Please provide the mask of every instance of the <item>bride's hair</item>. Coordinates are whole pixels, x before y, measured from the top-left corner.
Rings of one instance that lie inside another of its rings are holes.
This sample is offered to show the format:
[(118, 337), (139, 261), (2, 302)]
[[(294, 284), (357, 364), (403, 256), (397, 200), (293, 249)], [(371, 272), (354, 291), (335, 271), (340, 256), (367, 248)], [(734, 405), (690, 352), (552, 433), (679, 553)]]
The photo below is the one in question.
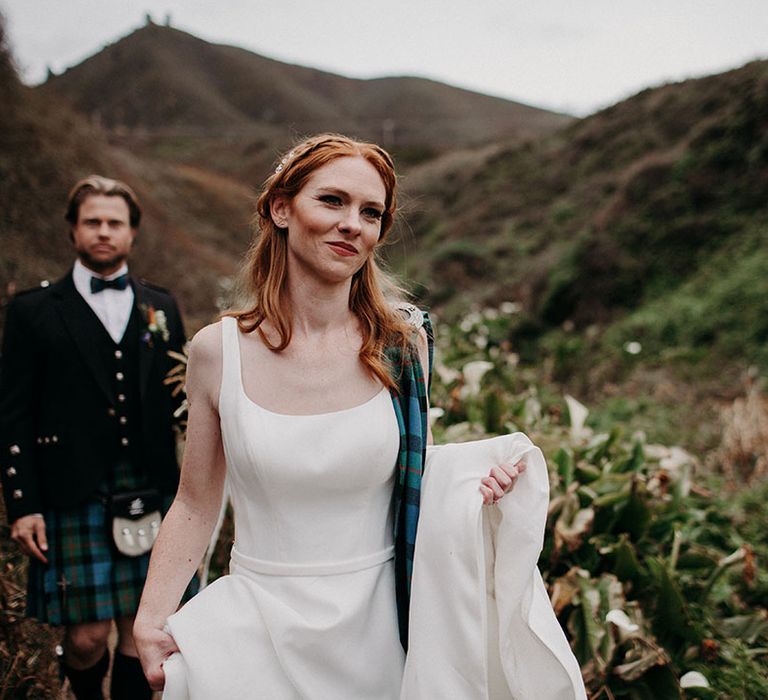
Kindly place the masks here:
[[(245, 260), (244, 285), (250, 303), (245, 309), (228, 313), (237, 319), (240, 329), (246, 333), (257, 331), (266, 345), (275, 352), (283, 351), (290, 343), (292, 331), (292, 312), (286, 295), (287, 265), (287, 229), (277, 227), (272, 219), (270, 206), (278, 196), (291, 201), (300, 191), (315, 170), (336, 159), (347, 156), (361, 156), (376, 169), (384, 185), (386, 193), (377, 248), (352, 278), (349, 306), (359, 320), (362, 339), (360, 358), (370, 373), (390, 389), (396, 386), (388, 370), (384, 355), (385, 348), (394, 345), (404, 350), (412, 333), (409, 326), (392, 302), (403, 300), (404, 293), (390, 276), (383, 272), (376, 259), (379, 248), (392, 226), (396, 209), (396, 177), (391, 156), (383, 149), (375, 144), (360, 142), (338, 134), (319, 134), (298, 143), (282, 158), (265, 182), (257, 202), (254, 220), (255, 235)], [(277, 332), (280, 342), (272, 343), (260, 326), (265, 321)]]

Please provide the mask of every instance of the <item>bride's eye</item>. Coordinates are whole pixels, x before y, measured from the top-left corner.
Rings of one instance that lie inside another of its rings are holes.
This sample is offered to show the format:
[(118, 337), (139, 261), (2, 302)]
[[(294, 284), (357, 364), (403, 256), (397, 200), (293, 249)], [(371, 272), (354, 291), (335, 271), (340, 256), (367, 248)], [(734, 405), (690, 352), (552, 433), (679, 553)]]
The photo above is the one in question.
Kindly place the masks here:
[(320, 201), (333, 206), (338, 206), (342, 204), (341, 198), (335, 195), (326, 194), (324, 195), (320, 195), (318, 198)]
[(378, 221), (382, 220), (383, 212), (373, 207), (368, 207), (362, 210), (362, 215), (371, 220)]

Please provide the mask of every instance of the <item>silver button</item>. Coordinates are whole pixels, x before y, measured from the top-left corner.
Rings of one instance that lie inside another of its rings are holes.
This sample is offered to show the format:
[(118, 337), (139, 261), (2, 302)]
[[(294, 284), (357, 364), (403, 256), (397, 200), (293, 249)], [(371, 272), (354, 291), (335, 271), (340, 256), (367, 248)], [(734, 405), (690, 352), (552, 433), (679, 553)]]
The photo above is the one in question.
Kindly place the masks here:
[(122, 381), (124, 378), (124, 374), (121, 372), (117, 372), (115, 376), (118, 381)]
[(128, 446), (129, 442), (129, 440), (127, 437), (123, 437), (122, 439), (121, 437), (121, 444), (124, 446)]
[(115, 350), (114, 355), (115, 358), (117, 359), (121, 359), (123, 355), (122, 351), (118, 349), (119, 350)]
[(38, 444), (42, 444), (43, 442), (43, 438), (41, 437), (37, 437), (37, 442)]
[(45, 288), (47, 288), (50, 284), (49, 280), (45, 279), (44, 279), (40, 281), (40, 287)]
[(9, 451), (11, 455), (19, 455), (21, 451), (19, 446), (16, 444), (10, 446)]
[(120, 424), (122, 425), (126, 425), (127, 423), (127, 417), (125, 416), (120, 416), (119, 421)]
[(53, 443), (57, 443), (58, 441), (58, 437), (57, 435), (53, 435), (52, 437), (51, 435), (51, 440)]
[(49, 444), (50, 442), (50, 438), (47, 436), (45, 436), (43, 440), (45, 444)]
[(120, 403), (125, 402), (126, 398), (126, 396), (125, 395), (121, 393), (122, 394), (118, 394), (117, 399)]
[(6, 472), (9, 477), (13, 477), (17, 474), (17, 470), (13, 467), (9, 467)]
[(15, 500), (21, 499), (23, 496), (23, 492), (21, 489), (18, 489), (14, 490), (12, 495)]
[(114, 408), (110, 407), (111, 408), (108, 408), (107, 412), (110, 417), (114, 417), (116, 415), (116, 411)]

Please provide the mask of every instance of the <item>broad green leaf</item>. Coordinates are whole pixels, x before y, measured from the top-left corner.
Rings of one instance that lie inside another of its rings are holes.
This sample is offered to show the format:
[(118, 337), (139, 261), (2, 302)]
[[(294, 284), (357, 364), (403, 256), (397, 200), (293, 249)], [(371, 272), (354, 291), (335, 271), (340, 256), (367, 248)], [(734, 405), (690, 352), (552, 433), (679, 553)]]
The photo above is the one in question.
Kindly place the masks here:
[(635, 441), (633, 445), (632, 450), (628, 457), (617, 461), (614, 467), (614, 471), (619, 472), (635, 472), (639, 471), (645, 462), (644, 452), (642, 443), (639, 441)]
[(573, 480), (574, 474), (574, 467), (572, 454), (568, 451), (561, 447), (554, 456), (554, 461), (557, 466), (557, 471), (562, 481), (564, 487), (567, 488)]
[(611, 448), (620, 436), (622, 432), (620, 427), (614, 426), (608, 435), (597, 436), (590, 445), (585, 456), (593, 463), (599, 463), (608, 455)]
[(619, 543), (614, 550), (615, 559), (613, 567), (613, 571), (620, 580), (625, 581), (636, 581), (642, 578), (645, 574), (636, 555), (635, 548), (626, 535), (621, 535)]
[(635, 488), (624, 505), (617, 514), (617, 519), (614, 527), (614, 531), (628, 533), (634, 541), (639, 540), (647, 531), (651, 518), (651, 512), (645, 498), (644, 500)]
[(598, 479), (602, 476), (602, 471), (595, 466), (582, 461), (575, 468), (576, 475), (581, 483), (591, 483)]
[(677, 646), (684, 641), (698, 642), (692, 628), (684, 599), (677, 583), (671, 578), (665, 565), (658, 559), (654, 557), (648, 557), (647, 564), (654, 579), (656, 591), (656, 603), (653, 624), (654, 632), (663, 643), (671, 643)]
[(570, 619), (577, 633), (575, 637), (576, 645), (575, 651), (579, 660), (582, 665), (592, 660), (597, 671), (602, 675), (608, 661), (600, 654), (601, 643), (606, 634), (606, 629), (602, 621), (598, 616), (600, 607), (600, 592), (586, 571), (580, 571), (576, 579), (580, 591), (579, 598), (580, 605), (575, 609)]

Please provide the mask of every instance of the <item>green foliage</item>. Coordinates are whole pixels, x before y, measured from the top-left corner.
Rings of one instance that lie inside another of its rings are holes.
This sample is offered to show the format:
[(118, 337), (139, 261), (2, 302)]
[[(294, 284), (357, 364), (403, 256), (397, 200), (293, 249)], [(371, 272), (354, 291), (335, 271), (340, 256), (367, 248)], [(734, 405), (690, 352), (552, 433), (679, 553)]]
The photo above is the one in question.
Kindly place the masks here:
[(768, 245), (768, 229), (762, 226), (744, 232), (739, 240), (725, 247), (684, 284), (630, 315), (606, 334), (605, 343), (619, 350), (628, 341), (640, 341), (646, 356), (660, 359), (679, 358), (704, 360), (688, 352), (682, 356), (672, 350), (706, 348), (709, 359), (718, 362), (725, 358), (739, 356), (768, 370), (768, 315), (765, 304), (768, 297)]
[[(598, 433), (584, 421), (586, 410), (571, 398), (565, 403), (547, 387), (535, 385), (535, 375), (520, 366), (504, 338), (516, 311), (507, 305), (508, 314), (492, 308), (466, 315), (456, 326), (441, 325), (432, 404), (441, 414), (433, 428), (437, 441), (472, 439), (512, 430), (525, 430), (550, 458), (551, 503), (540, 563), (555, 610), (568, 635), (593, 697), (638, 698), (765, 698), (768, 685), (768, 575), (754, 563), (768, 561), (768, 513), (763, 506), (768, 497), (768, 481), (743, 491), (729, 492), (713, 476), (703, 477), (698, 459), (680, 448), (649, 443), (642, 433), (628, 435), (622, 425), (604, 416)], [(690, 670), (704, 674), (710, 687), (681, 689), (680, 680)]]

